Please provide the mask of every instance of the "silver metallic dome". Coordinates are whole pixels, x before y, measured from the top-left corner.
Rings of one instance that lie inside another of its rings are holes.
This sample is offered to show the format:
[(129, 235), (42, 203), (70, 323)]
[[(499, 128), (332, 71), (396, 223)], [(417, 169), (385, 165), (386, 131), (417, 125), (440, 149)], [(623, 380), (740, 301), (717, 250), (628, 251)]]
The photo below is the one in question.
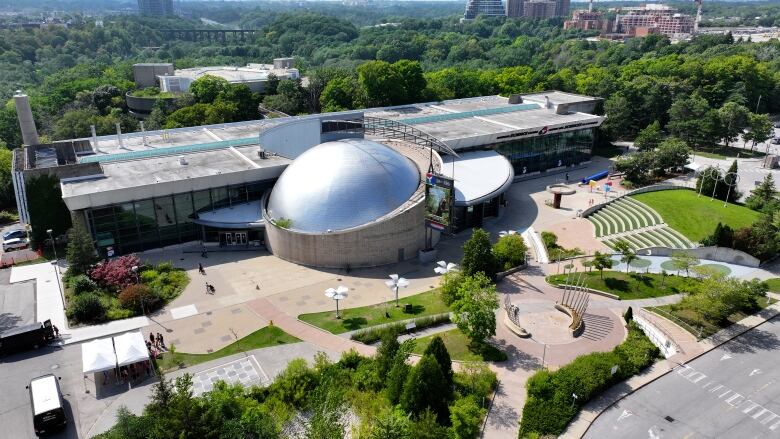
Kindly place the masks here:
[(322, 232), (347, 229), (374, 221), (399, 207), (411, 197), (419, 185), (420, 175), (415, 164), (408, 158), (386, 145), (363, 139), (346, 139), (319, 144), (300, 155), (282, 174), (272, 190), (267, 207), (269, 216), (274, 219), (291, 219), (290, 229), (307, 232)]

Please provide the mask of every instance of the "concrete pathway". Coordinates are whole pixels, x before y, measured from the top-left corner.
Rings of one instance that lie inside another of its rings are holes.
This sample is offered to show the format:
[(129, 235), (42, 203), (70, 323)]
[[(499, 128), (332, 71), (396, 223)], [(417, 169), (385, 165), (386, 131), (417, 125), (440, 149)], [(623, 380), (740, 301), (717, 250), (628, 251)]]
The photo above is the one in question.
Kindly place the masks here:
[(36, 304), (35, 321), (42, 322), (46, 320), (51, 320), (52, 324), (58, 327), (61, 333), (65, 333), (68, 327), (64, 307), (62, 287), (58, 273), (58, 267), (49, 262), (22, 266), (15, 266), (11, 268), (10, 283), (14, 283), (32, 280), (36, 282)]
[(66, 331), (61, 331), (61, 344), (71, 344), (114, 335), (132, 331), (145, 327), (149, 325), (149, 319), (144, 316), (114, 321), (108, 323), (75, 328), (71, 328)]

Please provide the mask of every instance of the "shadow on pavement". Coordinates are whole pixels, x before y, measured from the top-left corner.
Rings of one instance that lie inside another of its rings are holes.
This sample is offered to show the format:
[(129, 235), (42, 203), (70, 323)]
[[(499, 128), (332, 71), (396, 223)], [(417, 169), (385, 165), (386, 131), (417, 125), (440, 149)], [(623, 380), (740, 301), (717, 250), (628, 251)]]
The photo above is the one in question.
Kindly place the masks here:
[(508, 370), (512, 371), (521, 370), (534, 370), (540, 368), (541, 364), (539, 359), (520, 350), (515, 346), (507, 343), (505, 340), (492, 340), (491, 344), (498, 348), (506, 353), (508, 358), (505, 362), (499, 363)]
[[(780, 349), (780, 339), (774, 334), (760, 328), (750, 330), (742, 336), (723, 345), (723, 349), (729, 352), (736, 353), (755, 353), (761, 351), (771, 351)], [(748, 328), (742, 328), (743, 330)]]

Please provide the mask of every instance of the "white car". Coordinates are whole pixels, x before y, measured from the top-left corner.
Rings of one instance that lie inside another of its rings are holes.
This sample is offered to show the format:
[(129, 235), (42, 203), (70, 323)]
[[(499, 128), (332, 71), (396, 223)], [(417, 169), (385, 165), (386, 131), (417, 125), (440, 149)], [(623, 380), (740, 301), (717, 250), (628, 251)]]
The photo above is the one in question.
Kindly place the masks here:
[(26, 248), (29, 244), (29, 240), (25, 238), (15, 238), (4, 241), (2, 245), (4, 252)]

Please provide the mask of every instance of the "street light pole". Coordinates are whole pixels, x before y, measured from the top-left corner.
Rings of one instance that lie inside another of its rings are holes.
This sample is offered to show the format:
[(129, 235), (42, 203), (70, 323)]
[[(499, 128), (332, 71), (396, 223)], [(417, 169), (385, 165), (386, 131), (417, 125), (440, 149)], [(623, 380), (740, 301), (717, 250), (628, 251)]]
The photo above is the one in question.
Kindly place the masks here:
[(58, 259), (56, 251), (56, 247), (54, 242), (52, 229), (47, 229), (47, 234), (49, 235), (52, 246), (54, 253), (55, 259), (53, 263), (55, 270), (55, 276), (57, 284), (61, 297), (62, 301), (63, 309), (66, 310), (64, 294), (63, 289), (60, 282), (60, 278), (58, 268)]

